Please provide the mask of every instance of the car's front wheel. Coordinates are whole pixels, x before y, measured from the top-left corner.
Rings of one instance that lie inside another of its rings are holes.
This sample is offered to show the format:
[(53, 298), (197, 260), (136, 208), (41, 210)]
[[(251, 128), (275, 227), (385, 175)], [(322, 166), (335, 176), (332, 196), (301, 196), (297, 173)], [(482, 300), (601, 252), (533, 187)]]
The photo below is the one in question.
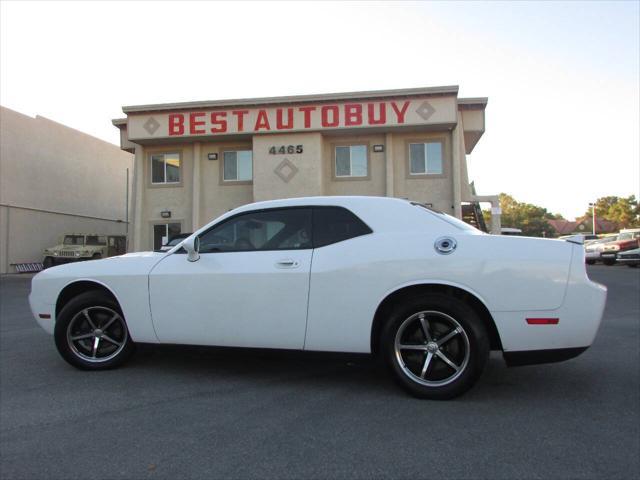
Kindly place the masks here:
[(54, 334), (56, 346), (59, 352), (68, 363), (80, 369), (97, 370), (112, 368), (121, 365), (133, 352), (134, 344), (130, 337), (124, 317), (119, 306), (111, 297), (100, 291), (90, 291), (79, 295), (70, 301), (61, 311), (57, 317)]
[(472, 387), (480, 376), (487, 362), (490, 348), (488, 336), (480, 319), (471, 307), (455, 298), (438, 294), (433, 294), (415, 298), (401, 304), (394, 310), (381, 336), (381, 349), (393, 375), (399, 384), (415, 396), (432, 399), (449, 399), (460, 395)]

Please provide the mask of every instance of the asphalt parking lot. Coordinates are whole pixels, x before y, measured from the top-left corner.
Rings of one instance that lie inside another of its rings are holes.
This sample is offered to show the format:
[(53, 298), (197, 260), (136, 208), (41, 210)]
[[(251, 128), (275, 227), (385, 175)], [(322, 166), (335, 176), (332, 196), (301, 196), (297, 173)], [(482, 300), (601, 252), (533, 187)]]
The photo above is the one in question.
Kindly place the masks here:
[(27, 302), (30, 278), (18, 275), (1, 277), (0, 334), (0, 475), (1, 479), (260, 478), (638, 478), (640, 444), (640, 268), (589, 266), (590, 277), (610, 287), (604, 322), (594, 344), (584, 355), (564, 363), (507, 369), (499, 355), (493, 355), (486, 372), (475, 389), (453, 402), (420, 401), (407, 395), (366, 357), (339, 357), (320, 355), (291, 355), (179, 347), (141, 348), (125, 368), (106, 372), (79, 372), (59, 358), (51, 337), (42, 331), (30, 314)]

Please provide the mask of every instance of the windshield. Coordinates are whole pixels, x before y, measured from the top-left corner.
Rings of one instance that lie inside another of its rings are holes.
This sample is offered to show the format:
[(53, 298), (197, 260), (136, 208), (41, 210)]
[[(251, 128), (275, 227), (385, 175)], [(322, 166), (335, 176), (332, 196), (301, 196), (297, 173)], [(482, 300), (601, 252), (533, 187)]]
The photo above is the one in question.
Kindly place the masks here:
[(436, 215), (448, 223), (461, 230), (485, 233), (480, 230), (465, 222), (454, 217), (439, 211), (434, 210), (431, 208), (423, 204), (415, 202), (410, 203), (415, 206), (426, 210)]
[(618, 239), (619, 240), (628, 240), (636, 238), (640, 236), (640, 232), (624, 232), (619, 234)]
[(66, 245), (83, 245), (84, 243), (84, 236), (82, 235), (66, 235), (64, 238), (63, 244)]
[(86, 244), (87, 246), (92, 245), (106, 245), (106, 239), (104, 236), (88, 235), (86, 238)]

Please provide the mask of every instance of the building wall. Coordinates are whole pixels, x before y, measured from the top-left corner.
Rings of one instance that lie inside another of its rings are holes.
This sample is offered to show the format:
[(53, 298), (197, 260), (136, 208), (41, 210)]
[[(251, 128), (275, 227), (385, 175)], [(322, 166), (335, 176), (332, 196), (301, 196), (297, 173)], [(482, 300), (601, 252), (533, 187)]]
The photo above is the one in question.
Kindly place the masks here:
[(0, 106), (0, 274), (13, 271), (10, 264), (42, 261), (42, 250), (56, 243), (57, 238), (67, 232), (125, 233), (126, 169), (132, 169), (132, 155), (111, 144), (39, 116), (33, 118)]
[[(384, 133), (350, 135), (340, 134), (305, 133), (254, 135), (251, 140), (243, 140), (157, 145), (137, 148), (142, 152), (143, 191), (141, 197), (142, 205), (139, 249), (151, 249), (154, 224), (180, 223), (182, 232), (191, 232), (231, 209), (251, 202), (280, 198), (320, 195), (361, 195), (384, 196), (389, 195), (432, 204), (434, 208), (451, 213), (453, 200), (452, 149), (452, 135), (449, 130), (411, 133), (398, 133), (388, 136)], [(408, 146), (410, 142), (423, 142), (439, 140), (443, 143), (443, 175), (408, 175)], [(341, 145), (363, 145), (368, 146), (368, 178), (336, 178), (335, 173), (335, 147)], [(222, 182), (223, 151), (249, 148), (253, 153), (253, 182)], [(181, 158), (181, 183), (177, 185), (152, 185), (150, 179), (151, 156), (155, 153), (179, 153)], [(286, 160), (298, 170), (287, 182), (275, 174), (275, 170)], [(270, 154), (269, 149), (285, 145), (304, 145), (303, 154)], [(391, 162), (392, 192), (387, 191), (387, 162)], [(373, 152), (373, 145), (384, 145), (384, 152)], [(171, 219), (162, 219), (161, 211), (171, 211)], [(208, 160), (209, 153), (218, 153), (218, 160)], [(461, 184), (467, 183), (465, 168)], [(197, 207), (197, 215), (193, 214), (194, 202)], [(194, 198), (194, 181), (198, 186)]]

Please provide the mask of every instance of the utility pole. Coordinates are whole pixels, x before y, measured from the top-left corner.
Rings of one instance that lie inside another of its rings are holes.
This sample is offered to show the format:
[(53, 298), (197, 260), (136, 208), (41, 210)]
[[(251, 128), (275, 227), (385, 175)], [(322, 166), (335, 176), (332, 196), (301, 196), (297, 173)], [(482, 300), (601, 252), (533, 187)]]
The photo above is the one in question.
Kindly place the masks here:
[(589, 206), (592, 207), (592, 229), (593, 235), (596, 235), (596, 215), (595, 210), (596, 204), (594, 203), (589, 203)]
[(129, 167), (126, 170), (126, 188), (125, 211), (125, 228), (126, 242), (125, 246), (127, 253), (129, 250)]

